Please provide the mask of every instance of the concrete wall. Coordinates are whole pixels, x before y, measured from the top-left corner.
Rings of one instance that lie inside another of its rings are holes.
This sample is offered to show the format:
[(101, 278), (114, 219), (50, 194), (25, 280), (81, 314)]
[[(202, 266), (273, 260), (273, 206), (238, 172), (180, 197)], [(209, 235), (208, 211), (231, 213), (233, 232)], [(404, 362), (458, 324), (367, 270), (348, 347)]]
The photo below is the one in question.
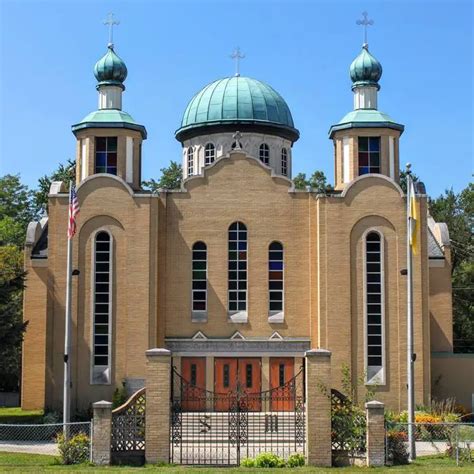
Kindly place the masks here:
[(466, 354), (440, 353), (432, 353), (431, 365), (432, 377), (432, 395), (434, 399), (443, 400), (443, 399), (455, 397), (458, 404), (462, 405), (469, 413), (474, 412), (474, 354)]

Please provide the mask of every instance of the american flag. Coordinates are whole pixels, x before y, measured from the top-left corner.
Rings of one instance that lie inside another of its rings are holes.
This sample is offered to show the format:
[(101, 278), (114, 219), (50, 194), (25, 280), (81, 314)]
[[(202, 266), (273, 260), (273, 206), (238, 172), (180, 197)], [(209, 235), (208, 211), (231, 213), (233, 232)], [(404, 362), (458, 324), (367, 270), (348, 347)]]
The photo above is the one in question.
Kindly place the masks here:
[(80, 210), (78, 198), (76, 192), (75, 187), (72, 183), (71, 185), (69, 201), (69, 209), (68, 232), (68, 238), (71, 239), (75, 235), (77, 226), (76, 225), (76, 216), (79, 214)]

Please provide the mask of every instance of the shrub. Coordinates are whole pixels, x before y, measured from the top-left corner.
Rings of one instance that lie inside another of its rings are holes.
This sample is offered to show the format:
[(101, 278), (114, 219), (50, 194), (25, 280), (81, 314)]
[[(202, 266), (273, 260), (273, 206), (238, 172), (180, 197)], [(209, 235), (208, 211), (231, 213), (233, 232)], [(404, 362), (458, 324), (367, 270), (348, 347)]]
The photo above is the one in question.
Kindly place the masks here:
[(406, 433), (395, 431), (389, 431), (387, 434), (387, 455), (388, 459), (393, 465), (397, 465), (408, 464), (409, 460), (409, 456), (405, 445), (406, 437)]
[(304, 455), (299, 453), (295, 453), (295, 454), (290, 455), (286, 463), (286, 467), (292, 468), (304, 466), (305, 464), (305, 459)]
[(62, 432), (57, 437), (58, 446), (62, 464), (66, 464), (66, 465), (83, 463), (89, 461), (90, 440), (86, 434), (82, 433), (77, 434), (67, 439)]
[(262, 453), (257, 455), (255, 459), (255, 467), (262, 468), (267, 468), (284, 467), (285, 463), (283, 459), (273, 453)]
[(243, 467), (250, 468), (256, 467), (255, 466), (255, 460), (251, 458), (246, 458), (242, 460), (240, 465)]
[(62, 421), (62, 415), (56, 411), (52, 411), (47, 413), (43, 416), (43, 420), (42, 420), (44, 424), (54, 424), (58, 423)]
[(118, 388), (116, 388), (113, 394), (112, 401), (112, 405), (113, 409), (114, 409), (122, 405), (127, 401), (128, 397), (126, 388), (125, 381), (122, 382), (122, 387)]

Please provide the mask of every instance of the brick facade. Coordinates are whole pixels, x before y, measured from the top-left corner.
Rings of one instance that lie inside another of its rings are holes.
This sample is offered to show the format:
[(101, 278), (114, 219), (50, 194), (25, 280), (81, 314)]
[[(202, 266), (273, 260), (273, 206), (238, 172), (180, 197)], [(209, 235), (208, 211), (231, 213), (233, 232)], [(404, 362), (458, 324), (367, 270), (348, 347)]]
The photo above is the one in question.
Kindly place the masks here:
[[(340, 388), (342, 363), (352, 368), (354, 380), (365, 373), (364, 355), (363, 236), (368, 229), (378, 229), (384, 237), (386, 279), (385, 326), (386, 383), (377, 387), (377, 397), (391, 409), (402, 410), (406, 403), (406, 302), (406, 278), (400, 271), (406, 267), (405, 198), (397, 184), (384, 176), (366, 176), (356, 179), (338, 195), (323, 196), (310, 192), (293, 190), (290, 180), (274, 175), (256, 159), (236, 151), (205, 168), (204, 175), (186, 180), (182, 190), (152, 195), (134, 191), (119, 177), (99, 175), (86, 178), (78, 188), (81, 212), (74, 244), (73, 266), (81, 271), (73, 280), (73, 409), (85, 410), (96, 400), (111, 399), (114, 391), (125, 380), (142, 381), (146, 374), (145, 349), (152, 347), (166, 347), (166, 338), (189, 339), (200, 330), (209, 339), (227, 340), (238, 330), (244, 338), (268, 340), (276, 330), (284, 340), (306, 340), (309, 347), (324, 347), (332, 351), (332, 388)], [(62, 396), (67, 204), (67, 194), (51, 194), (49, 206), (48, 257), (41, 268), (33, 268), (27, 257), (30, 281), (25, 294), (25, 318), (31, 322), (25, 336), (23, 406), (60, 408)], [(108, 229), (113, 239), (112, 334), (113, 341), (111, 383), (107, 385), (91, 384), (92, 247), (94, 234), (100, 229)], [(426, 199), (421, 195), (421, 253), (414, 259), (415, 285), (416, 402), (427, 403), (430, 398), (430, 289), (433, 285), (427, 254), (426, 231)], [(248, 323), (236, 324), (229, 321), (227, 311), (227, 235), (229, 224), (242, 221), (248, 228)], [(191, 320), (191, 247), (198, 239), (206, 242), (208, 250), (208, 322), (196, 323)], [(268, 321), (268, 245), (275, 240), (283, 243), (285, 255), (284, 323), (276, 324)], [(447, 310), (437, 313), (438, 326), (449, 328), (451, 313)], [(448, 304), (448, 291), (436, 292), (437, 301)], [(32, 357), (32, 347), (44, 354), (44, 359)]]

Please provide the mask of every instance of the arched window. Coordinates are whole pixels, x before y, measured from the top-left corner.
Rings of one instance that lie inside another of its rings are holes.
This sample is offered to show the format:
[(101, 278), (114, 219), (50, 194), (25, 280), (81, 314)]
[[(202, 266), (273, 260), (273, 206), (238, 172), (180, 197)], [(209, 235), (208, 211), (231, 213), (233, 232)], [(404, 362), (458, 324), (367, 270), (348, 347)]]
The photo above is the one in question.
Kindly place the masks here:
[(267, 165), (269, 164), (270, 152), (269, 146), (265, 143), (264, 143), (260, 145), (259, 152), (259, 157), (262, 162)]
[(207, 245), (203, 242), (197, 242), (193, 245), (192, 252), (192, 312), (207, 312)]
[(92, 361), (93, 368), (92, 383), (110, 383), (111, 349), (111, 330), (112, 326), (111, 315), (112, 258), (111, 257), (112, 251), (111, 238), (108, 232), (104, 231), (100, 231), (95, 235), (93, 253), (94, 257), (93, 276), (93, 328)]
[(212, 143), (208, 143), (205, 147), (205, 165), (209, 165), (213, 163), (215, 160), (215, 147)]
[(283, 247), (281, 243), (277, 242), (272, 242), (269, 247), (268, 266), (269, 301), (269, 309), (270, 313), (279, 312), (283, 312), (284, 279), (284, 262)]
[(191, 176), (193, 176), (194, 172), (194, 152), (192, 147), (189, 147), (187, 151), (187, 173), (188, 177)]
[(228, 236), (228, 308), (229, 312), (238, 312), (247, 310), (247, 228), (242, 222), (235, 222), (229, 227)]
[(378, 232), (372, 231), (366, 235), (365, 244), (365, 299), (366, 321), (366, 370), (368, 383), (384, 383), (384, 285), (383, 262), (383, 243), (381, 235)]
[(288, 174), (288, 153), (286, 148), (282, 148), (281, 153), (281, 174), (285, 176), (289, 175)]

